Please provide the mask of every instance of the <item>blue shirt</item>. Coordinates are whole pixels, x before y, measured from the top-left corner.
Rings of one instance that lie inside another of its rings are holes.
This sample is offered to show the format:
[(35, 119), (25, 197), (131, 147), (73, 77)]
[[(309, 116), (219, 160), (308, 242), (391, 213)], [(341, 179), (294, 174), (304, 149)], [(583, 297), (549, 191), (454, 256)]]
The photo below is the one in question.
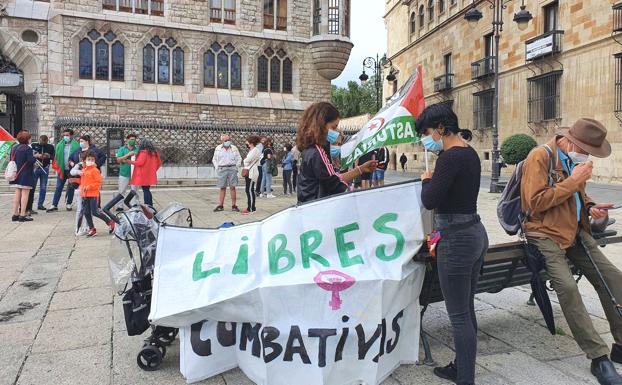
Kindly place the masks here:
[[(575, 165), (569, 157), (558, 148), (558, 153), (562, 164), (568, 176), (570, 176)], [(578, 192), (574, 193), (576, 203), (577, 211), (577, 221), (580, 222), (582, 205), (580, 195)]]
[(285, 171), (289, 171), (293, 169), (293, 156), (291, 152), (288, 152), (286, 156), (284, 157), (282, 161), (283, 169)]

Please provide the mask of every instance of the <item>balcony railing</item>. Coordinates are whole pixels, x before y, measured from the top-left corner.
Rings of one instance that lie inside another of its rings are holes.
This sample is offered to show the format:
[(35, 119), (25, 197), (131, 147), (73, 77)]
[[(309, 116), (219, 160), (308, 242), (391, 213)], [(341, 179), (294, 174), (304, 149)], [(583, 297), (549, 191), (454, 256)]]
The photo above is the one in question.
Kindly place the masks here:
[(622, 2), (620, 2), (612, 6), (613, 10), (613, 31), (616, 32), (622, 32)]
[(162, 16), (164, 13), (164, 0), (102, 0), (103, 9), (140, 14), (149, 14), (158, 16)]
[(530, 61), (548, 56), (554, 55), (562, 51), (562, 42), (564, 31), (558, 30), (554, 30), (529, 40), (525, 42), (526, 61)]
[(453, 84), (454, 74), (444, 74), (444, 75), (434, 78), (434, 91), (437, 92), (447, 91), (452, 89), (453, 88)]
[(482, 59), (471, 64), (472, 70), (472, 80), (476, 80), (484, 78), (490, 76), (494, 75), (495, 71), (495, 56), (489, 56)]
[[(210, 8), (210, 21), (216, 23), (235, 24), (236, 18), (236, 14), (235, 9), (224, 9), (223, 13), (223, 10), (219, 8)], [(222, 17), (224, 13), (224, 18)]]

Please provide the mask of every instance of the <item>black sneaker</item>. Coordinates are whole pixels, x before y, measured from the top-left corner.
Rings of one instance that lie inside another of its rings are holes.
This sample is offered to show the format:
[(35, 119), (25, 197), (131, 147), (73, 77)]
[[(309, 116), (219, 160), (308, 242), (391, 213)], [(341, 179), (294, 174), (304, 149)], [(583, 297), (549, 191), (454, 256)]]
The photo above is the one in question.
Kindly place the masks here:
[(47, 209), (47, 208), (43, 206), (39, 206), (37, 209), (37, 210), (42, 211), (46, 211)]
[(50, 208), (45, 211), (48, 213), (54, 212), (58, 211), (58, 207), (56, 206), (51, 206)]
[(19, 222), (28, 222), (33, 221), (33, 218), (29, 216), (19, 216), (18, 221)]
[(598, 382), (602, 385), (622, 385), (622, 378), (617, 372), (613, 364), (606, 355), (602, 357), (592, 360), (591, 369), (591, 373), (597, 378)]
[(613, 362), (617, 363), (622, 364), (622, 345), (621, 345), (614, 343), (612, 346), (610, 357)]
[(454, 362), (450, 362), (447, 366), (443, 367), (436, 367), (433, 371), (435, 375), (441, 378), (457, 383), (457, 368)]
[(122, 212), (125, 210), (121, 207), (117, 207), (115, 211), (118, 212)]
[(12, 222), (18, 222), (19, 220), (19, 215), (13, 215), (12, 218)]
[(237, 207), (239, 206), (232, 206), (232, 211), (236, 212), (240, 212), (239, 208)]
[(222, 206), (218, 206), (212, 211), (216, 212), (220, 212), (224, 210), (224, 207)]

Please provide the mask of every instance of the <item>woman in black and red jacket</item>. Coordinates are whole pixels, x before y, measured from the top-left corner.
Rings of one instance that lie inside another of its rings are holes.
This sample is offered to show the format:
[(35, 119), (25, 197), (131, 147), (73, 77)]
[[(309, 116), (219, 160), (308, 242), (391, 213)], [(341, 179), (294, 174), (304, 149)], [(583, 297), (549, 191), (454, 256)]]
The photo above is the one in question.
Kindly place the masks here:
[(297, 182), (297, 195), (299, 203), (305, 203), (313, 200), (347, 191), (349, 183), (357, 176), (367, 172), (373, 172), (377, 164), (374, 160), (365, 163), (350, 171), (340, 174), (335, 171), (331, 161), (331, 153), (338, 156), (339, 148), (333, 145), (341, 135), (337, 129), (340, 118), (338, 111), (331, 103), (321, 102), (312, 105), (304, 112), (300, 120), (297, 132), (296, 144), (301, 154), (301, 168)]

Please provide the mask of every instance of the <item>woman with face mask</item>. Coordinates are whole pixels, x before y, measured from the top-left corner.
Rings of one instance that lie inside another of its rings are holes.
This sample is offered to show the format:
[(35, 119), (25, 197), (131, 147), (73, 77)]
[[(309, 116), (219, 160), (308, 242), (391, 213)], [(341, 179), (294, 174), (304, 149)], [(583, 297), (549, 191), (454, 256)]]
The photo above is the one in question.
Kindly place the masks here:
[(288, 187), (289, 189), (289, 195), (293, 194), (292, 175), (294, 158), (292, 152), (292, 148), (293, 148), (291, 144), (287, 144), (283, 149), (285, 154), (282, 159), (281, 163), (283, 168), (283, 183), (284, 195), (288, 195)]
[(427, 171), (422, 175), (422, 203), (428, 210), (435, 210), (434, 223), (435, 229), (440, 235), (441, 239), (436, 245), (436, 251), (439, 279), (447, 310), (452, 326), (456, 354), (455, 361), (444, 367), (435, 368), (434, 373), (438, 376), (461, 385), (474, 384), (477, 324), (474, 308), (474, 297), (479, 275), (488, 246), (488, 239), (486, 231), (477, 214), (477, 202), (480, 185), (481, 167), (479, 156), (475, 150), (466, 143), (472, 138), (471, 131), (459, 128), (457, 116), (447, 104), (436, 104), (426, 108), (416, 121), (416, 129), (422, 138), (421, 142), (429, 152), (441, 152), (436, 163), (434, 173)]
[(301, 154), (301, 167), (297, 183), (297, 195), (299, 204), (324, 197), (348, 191), (348, 184), (358, 175), (368, 172), (372, 172), (376, 167), (377, 161), (370, 161), (363, 164), (350, 171), (340, 174), (336, 172), (331, 161), (331, 154), (336, 154), (341, 150), (334, 145), (340, 137), (340, 133), (337, 129), (340, 118), (339, 112), (331, 103), (321, 102), (312, 105), (305, 110), (299, 122), (296, 139), (296, 145)]

